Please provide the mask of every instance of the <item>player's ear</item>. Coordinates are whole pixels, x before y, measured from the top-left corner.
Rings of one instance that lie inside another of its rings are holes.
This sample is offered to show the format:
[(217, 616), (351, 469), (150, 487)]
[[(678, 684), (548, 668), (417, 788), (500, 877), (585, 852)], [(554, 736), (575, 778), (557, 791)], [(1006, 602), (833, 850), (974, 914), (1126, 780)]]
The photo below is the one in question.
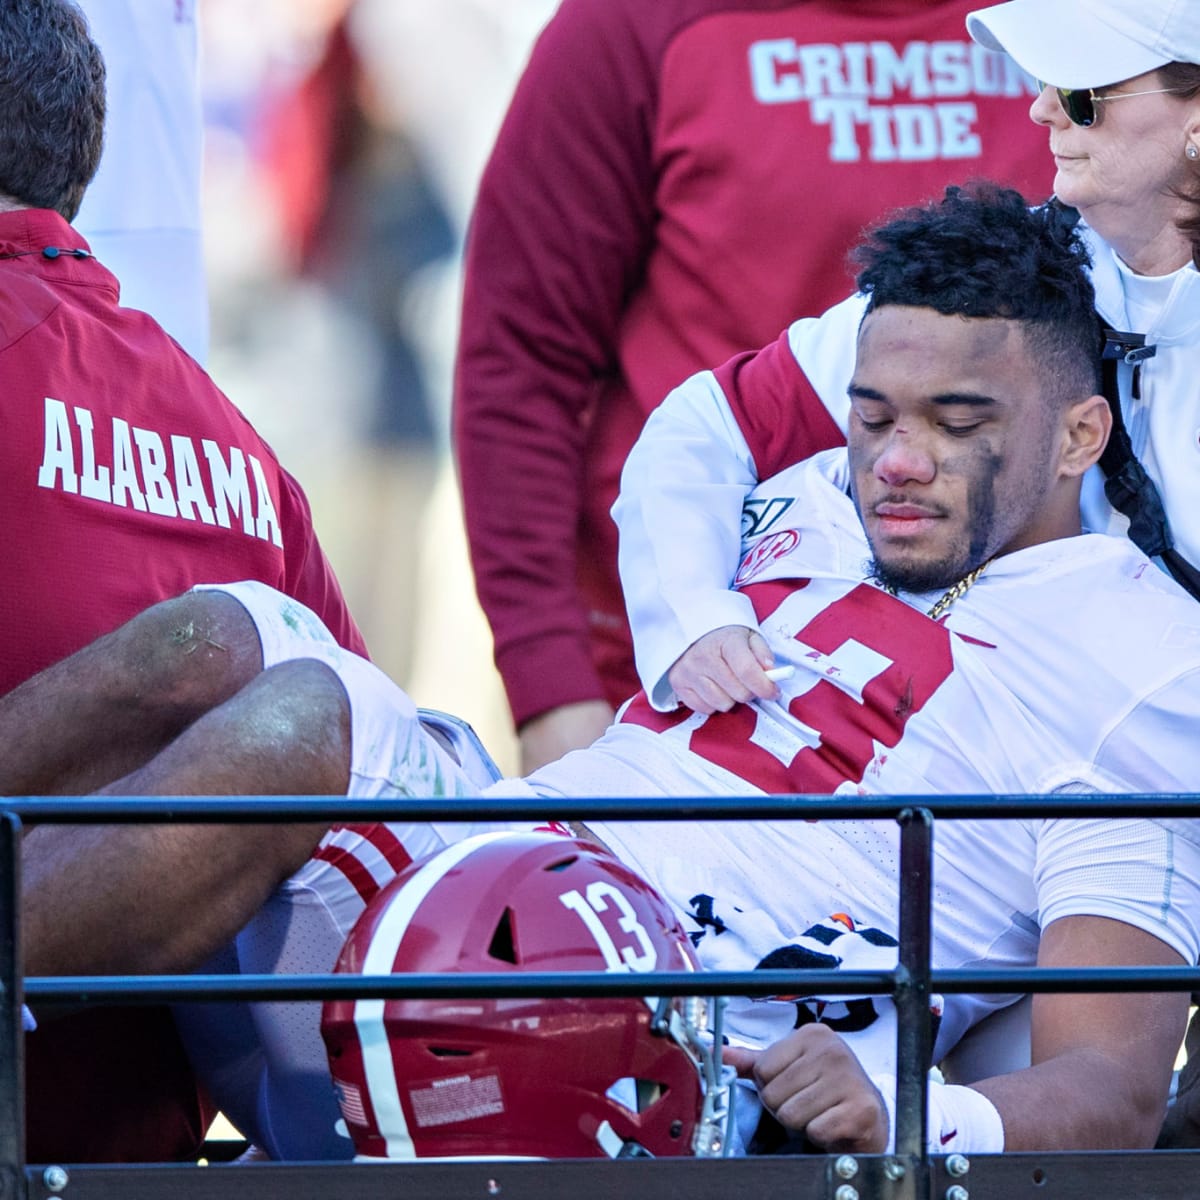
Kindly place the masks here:
[(1097, 394), (1069, 406), (1064, 413), (1059, 469), (1062, 477), (1080, 477), (1098, 461), (1107, 443), (1112, 427), (1112, 415), (1106, 398)]

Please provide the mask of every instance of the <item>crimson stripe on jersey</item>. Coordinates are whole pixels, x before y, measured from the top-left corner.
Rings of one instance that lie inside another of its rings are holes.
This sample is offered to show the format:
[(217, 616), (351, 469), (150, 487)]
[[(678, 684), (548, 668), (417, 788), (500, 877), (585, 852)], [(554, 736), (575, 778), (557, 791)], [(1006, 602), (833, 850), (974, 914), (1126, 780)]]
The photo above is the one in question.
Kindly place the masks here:
[(312, 857), (317, 860), (325, 862), (342, 873), (364, 902), (368, 902), (378, 891), (380, 886), (367, 868), (354, 856), (353, 852), (337, 846), (326, 845), (319, 847)]
[[(353, 850), (327, 843), (319, 847), (312, 857), (339, 869), (365, 902), (369, 901), (386, 881), (379, 882), (356, 856)], [(375, 823), (368, 825), (338, 825), (332, 827), (328, 836), (332, 838), (342, 831), (348, 831), (369, 843), (384, 859), (394, 873), (398, 873), (413, 861), (399, 839), (385, 823)]]
[(384, 858), (393, 871), (398, 873), (414, 861), (400, 840), (386, 823), (377, 823), (370, 826), (355, 826), (355, 831), (361, 834)]
[(782, 470), (822, 450), (843, 445), (844, 438), (793, 354), (786, 332), (759, 351), (734, 356), (713, 372), (754, 458), (759, 480), (768, 478)]

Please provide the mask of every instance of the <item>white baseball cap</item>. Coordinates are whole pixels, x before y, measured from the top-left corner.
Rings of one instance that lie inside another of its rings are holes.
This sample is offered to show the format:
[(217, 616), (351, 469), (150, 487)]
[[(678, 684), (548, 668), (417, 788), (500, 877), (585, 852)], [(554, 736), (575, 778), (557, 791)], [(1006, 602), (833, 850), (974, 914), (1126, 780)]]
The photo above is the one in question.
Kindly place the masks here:
[(1077, 89), (1103, 86), (1128, 79), (1175, 61), (1200, 64), (1200, 4), (1195, 0), (1011, 0), (972, 12), (967, 17), (967, 30), (975, 41), (988, 48), (1007, 52), (1026, 72), (1056, 87)]

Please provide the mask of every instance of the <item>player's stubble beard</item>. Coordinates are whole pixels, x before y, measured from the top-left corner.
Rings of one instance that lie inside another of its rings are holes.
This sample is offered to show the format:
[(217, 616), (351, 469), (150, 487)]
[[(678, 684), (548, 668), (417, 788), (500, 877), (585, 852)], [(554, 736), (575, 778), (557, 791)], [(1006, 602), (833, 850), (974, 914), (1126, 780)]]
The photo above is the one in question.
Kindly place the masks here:
[[(965, 501), (966, 514), (962, 528), (938, 559), (910, 561), (900, 558), (889, 561), (880, 555), (872, 541), (865, 521), (864, 528), (873, 556), (866, 565), (865, 574), (886, 590), (921, 594), (952, 587), (998, 552), (999, 544), (1008, 538), (996, 532), (999, 504), (997, 483), (1004, 466), (1004, 457), (984, 442), (978, 455), (969, 456), (964, 465), (970, 478)], [(939, 469), (943, 472), (954, 473), (955, 463), (946, 463)], [(855, 494), (855, 502), (861, 516), (861, 507)]]

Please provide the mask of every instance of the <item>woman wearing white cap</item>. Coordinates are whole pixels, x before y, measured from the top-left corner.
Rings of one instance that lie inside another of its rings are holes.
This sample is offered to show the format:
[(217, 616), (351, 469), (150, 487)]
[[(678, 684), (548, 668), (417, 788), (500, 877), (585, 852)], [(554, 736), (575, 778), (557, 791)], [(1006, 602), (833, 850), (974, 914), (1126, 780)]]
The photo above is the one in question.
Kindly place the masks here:
[[(1200, 562), (1200, 325), (1200, 73), (1200, 6), (1193, 0), (1012, 0), (969, 15), (970, 36), (986, 47), (1004, 51), (1045, 85), (1031, 109), (1031, 119), (1046, 126), (1057, 169), (1054, 186), (1057, 199), (1077, 209), (1090, 228), (1098, 309), (1111, 325), (1144, 334), (1156, 355), (1122, 387), (1122, 406), (1134, 449), (1159, 484), (1174, 539), (1192, 563)], [(1194, 1021), (1188, 1039), (1190, 1057), (1160, 1143), (1168, 1147), (1200, 1146), (1200, 1022)], [(1102, 505), (1093, 505), (1092, 527), (1103, 527)]]
[[(1054, 192), (1060, 201), (1077, 209), (1089, 228), (1098, 309), (1110, 326), (1144, 335), (1154, 357), (1121, 369), (1122, 410), (1135, 452), (1159, 486), (1176, 547), (1191, 564), (1200, 563), (1200, 333), (1200, 93), (1200, 5), (1191, 0), (1012, 0), (974, 12), (967, 18), (970, 35), (986, 47), (1005, 51), (1045, 86), (1031, 108), (1032, 120), (1047, 127), (1057, 170)], [(1085, 513), (1091, 528), (1124, 531), (1124, 522), (1107, 508), (1095, 485), (1085, 497)]]

